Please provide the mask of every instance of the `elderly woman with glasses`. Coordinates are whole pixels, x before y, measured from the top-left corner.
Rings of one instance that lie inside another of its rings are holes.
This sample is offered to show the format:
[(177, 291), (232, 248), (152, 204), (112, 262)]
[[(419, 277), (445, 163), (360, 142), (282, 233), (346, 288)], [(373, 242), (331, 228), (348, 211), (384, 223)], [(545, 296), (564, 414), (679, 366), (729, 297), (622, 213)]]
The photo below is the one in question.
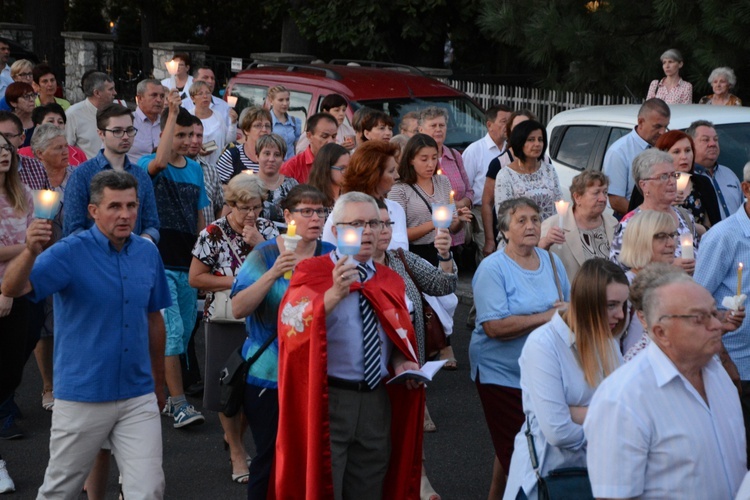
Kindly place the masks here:
[(219, 376), (230, 354), (243, 344), (246, 336), (245, 325), (241, 323), (227, 323), (213, 322), (214, 292), (230, 289), (234, 279), (248, 255), (258, 244), (278, 237), (278, 232), (270, 221), (257, 217), (261, 210), (265, 189), (257, 176), (242, 175), (233, 178), (226, 187), (226, 202), (232, 209), (227, 215), (208, 225), (199, 235), (193, 251), (193, 257), (189, 272), (189, 285), (207, 292), (204, 314), (205, 338), (206, 346), (205, 381), (203, 408), (218, 412), (224, 433), (224, 439), (229, 448), (232, 467), (232, 480), (238, 483), (248, 483), (247, 455), (242, 438), (244, 427), (241, 414), (230, 417), (225, 416), (219, 403)]
[(673, 157), (669, 153), (655, 149), (648, 149), (637, 156), (633, 162), (633, 177), (644, 197), (643, 203), (634, 210), (624, 215), (615, 231), (614, 237), (610, 249), (610, 260), (619, 264), (626, 270), (630, 268), (619, 260), (624, 232), (633, 216), (644, 210), (654, 210), (668, 214), (674, 221), (680, 238), (690, 239), (694, 250), (694, 255), (683, 257), (681, 244), (675, 245), (674, 253), (675, 259), (674, 264), (685, 270), (688, 274), (692, 274), (695, 268), (695, 259), (698, 255), (698, 236), (695, 220), (688, 210), (674, 204), (677, 194), (676, 181), (680, 174), (675, 169)]
[[(280, 236), (259, 245), (249, 254), (237, 276), (232, 289), (232, 310), (235, 317), (246, 317), (247, 338), (242, 349), (242, 354), (247, 360), (257, 352), (271, 336), (276, 336), (280, 302), (288, 287), (291, 277), (287, 272), (291, 271), (298, 262), (304, 259), (329, 253), (336, 247), (319, 240), (328, 211), (323, 205), (324, 195), (309, 185), (298, 185), (290, 190), (283, 204), (284, 216), (287, 223), (295, 222), (296, 234), (302, 238), (293, 251), (286, 248), (284, 237)], [(275, 449), (278, 418), (278, 339), (274, 338), (248, 371), (245, 393), (244, 411), (252, 433), (257, 453), (250, 466), (248, 498), (266, 498)]]
[(216, 168), (222, 183), (227, 183), (234, 176), (244, 171), (258, 173), (259, 167), (259, 159), (256, 150), (256, 143), (261, 137), (271, 133), (271, 115), (268, 110), (258, 107), (249, 107), (242, 111), (239, 122), (240, 129), (244, 137), (244, 142), (236, 147), (227, 148), (221, 155), (216, 164)]
[(210, 109), (212, 98), (212, 93), (208, 83), (201, 81), (196, 81), (189, 87), (189, 94), (195, 106), (191, 113), (200, 118), (204, 128), (204, 144), (214, 142), (217, 149), (210, 151), (204, 157), (208, 164), (215, 166), (233, 133), (227, 130), (227, 126), (225, 121), (221, 116)]
[(5, 95), (8, 104), (12, 109), (14, 114), (21, 120), (26, 138), (22, 146), (23, 147), (30, 145), (31, 140), (35, 127), (32, 118), (32, 114), (34, 107), (34, 100), (36, 96), (31, 85), (24, 82), (14, 82), (7, 87)]
[(326, 196), (326, 200), (324, 204), (327, 208), (332, 209), (341, 192), (345, 172), (349, 163), (351, 156), (345, 147), (334, 143), (330, 143), (321, 147), (314, 159), (313, 164), (308, 180), (308, 184), (318, 189)]
[(264, 206), (261, 216), (281, 227), (286, 227), (286, 221), (284, 214), (283, 203), (291, 189), (299, 184), (297, 180), (292, 177), (281, 174), (280, 170), (286, 150), (286, 141), (280, 136), (274, 133), (262, 136), (254, 145), (259, 163), (257, 174), (269, 192), (264, 201)]

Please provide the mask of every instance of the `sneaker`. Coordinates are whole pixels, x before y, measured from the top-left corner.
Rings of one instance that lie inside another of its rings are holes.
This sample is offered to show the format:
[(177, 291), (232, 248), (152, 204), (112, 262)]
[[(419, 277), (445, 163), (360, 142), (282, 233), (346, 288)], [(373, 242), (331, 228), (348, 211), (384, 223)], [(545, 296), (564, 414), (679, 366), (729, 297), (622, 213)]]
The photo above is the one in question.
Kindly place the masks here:
[(202, 424), (205, 420), (204, 416), (193, 407), (193, 405), (187, 403), (183, 405), (173, 413), (174, 419), (174, 428), (180, 428), (192, 425)]
[(0, 494), (2, 493), (15, 492), (15, 487), (14, 483), (9, 474), (6, 467), (6, 463), (4, 460), (0, 460)]
[(5, 419), (0, 429), (0, 439), (7, 439), (5, 440), (15, 439), (23, 437), (23, 433), (20, 428), (16, 425), (15, 420), (15, 415), (11, 413)]
[(167, 397), (164, 407), (161, 412), (162, 415), (171, 417), (174, 415), (175, 409), (171, 399), (171, 397)]

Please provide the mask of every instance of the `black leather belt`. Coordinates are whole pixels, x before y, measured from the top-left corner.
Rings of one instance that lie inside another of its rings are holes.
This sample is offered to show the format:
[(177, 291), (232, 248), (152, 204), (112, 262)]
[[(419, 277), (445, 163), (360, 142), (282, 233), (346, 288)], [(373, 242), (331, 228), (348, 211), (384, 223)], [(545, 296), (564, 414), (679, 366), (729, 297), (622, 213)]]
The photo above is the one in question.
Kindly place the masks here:
[(329, 376), (328, 379), (328, 386), (335, 387), (341, 389), (354, 391), (359, 392), (371, 392), (379, 387), (379, 383), (374, 389), (371, 389), (365, 381), (351, 381)]

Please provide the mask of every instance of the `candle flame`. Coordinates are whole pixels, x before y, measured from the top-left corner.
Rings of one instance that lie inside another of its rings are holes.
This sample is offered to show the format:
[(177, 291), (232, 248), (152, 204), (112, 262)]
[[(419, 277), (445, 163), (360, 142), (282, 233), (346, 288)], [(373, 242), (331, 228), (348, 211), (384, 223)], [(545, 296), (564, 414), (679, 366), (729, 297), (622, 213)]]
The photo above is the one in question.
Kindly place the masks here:
[(165, 63), (167, 70), (170, 75), (175, 75), (177, 72), (179, 63), (175, 60), (174, 59)]
[(344, 232), (343, 238), (344, 242), (349, 244), (353, 244), (357, 242), (358, 236), (355, 230), (349, 230)]
[(437, 171), (437, 175), (443, 175), (443, 173), (441, 169), (438, 169)]
[(54, 191), (48, 190), (43, 190), (40, 196), (40, 201), (45, 205), (54, 203), (55, 202), (56, 194)]

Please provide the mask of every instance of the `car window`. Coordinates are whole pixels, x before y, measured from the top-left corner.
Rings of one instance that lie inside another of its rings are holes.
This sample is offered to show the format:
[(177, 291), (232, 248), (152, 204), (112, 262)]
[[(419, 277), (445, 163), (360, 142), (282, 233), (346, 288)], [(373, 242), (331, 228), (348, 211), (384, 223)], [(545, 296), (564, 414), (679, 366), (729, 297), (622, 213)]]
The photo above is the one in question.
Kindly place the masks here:
[(588, 165), (594, 149), (600, 128), (599, 126), (571, 126), (566, 128), (556, 155), (556, 160), (578, 170), (584, 170)]
[(484, 124), (484, 114), (469, 98), (455, 96), (457, 97), (414, 98), (410, 99), (405, 98), (393, 99), (354, 101), (350, 103), (354, 111), (364, 106), (383, 111), (393, 117), (395, 124), (393, 133), (397, 133), (402, 116), (411, 111), (419, 111), (429, 106), (439, 106), (448, 112), (448, 126), (446, 144), (461, 151), (473, 142), (483, 137), (486, 132), (486, 128)]
[[(238, 97), (235, 109), (239, 114), (243, 109), (253, 106), (263, 107), (267, 96), (268, 87), (243, 84), (237, 84), (232, 87), (231, 95)], [(302, 121), (303, 125), (306, 123), (308, 108), (312, 99), (312, 94), (294, 90), (290, 90), (290, 104), (289, 113)]]
[(738, 178), (743, 179), (743, 167), (750, 159), (750, 145), (747, 139), (750, 135), (750, 123), (732, 124), (716, 125), (715, 127), (719, 136), (720, 150), (720, 156), (717, 162), (730, 168), (737, 174)]
[(628, 134), (630, 131), (629, 129), (614, 127), (610, 130), (610, 134), (607, 143), (606, 149), (608, 150), (612, 144), (622, 137)]
[(312, 94), (295, 90), (290, 90), (290, 103), (289, 114), (298, 118), (301, 120), (303, 127), (303, 131), (306, 124), (308, 113), (312, 98)]

